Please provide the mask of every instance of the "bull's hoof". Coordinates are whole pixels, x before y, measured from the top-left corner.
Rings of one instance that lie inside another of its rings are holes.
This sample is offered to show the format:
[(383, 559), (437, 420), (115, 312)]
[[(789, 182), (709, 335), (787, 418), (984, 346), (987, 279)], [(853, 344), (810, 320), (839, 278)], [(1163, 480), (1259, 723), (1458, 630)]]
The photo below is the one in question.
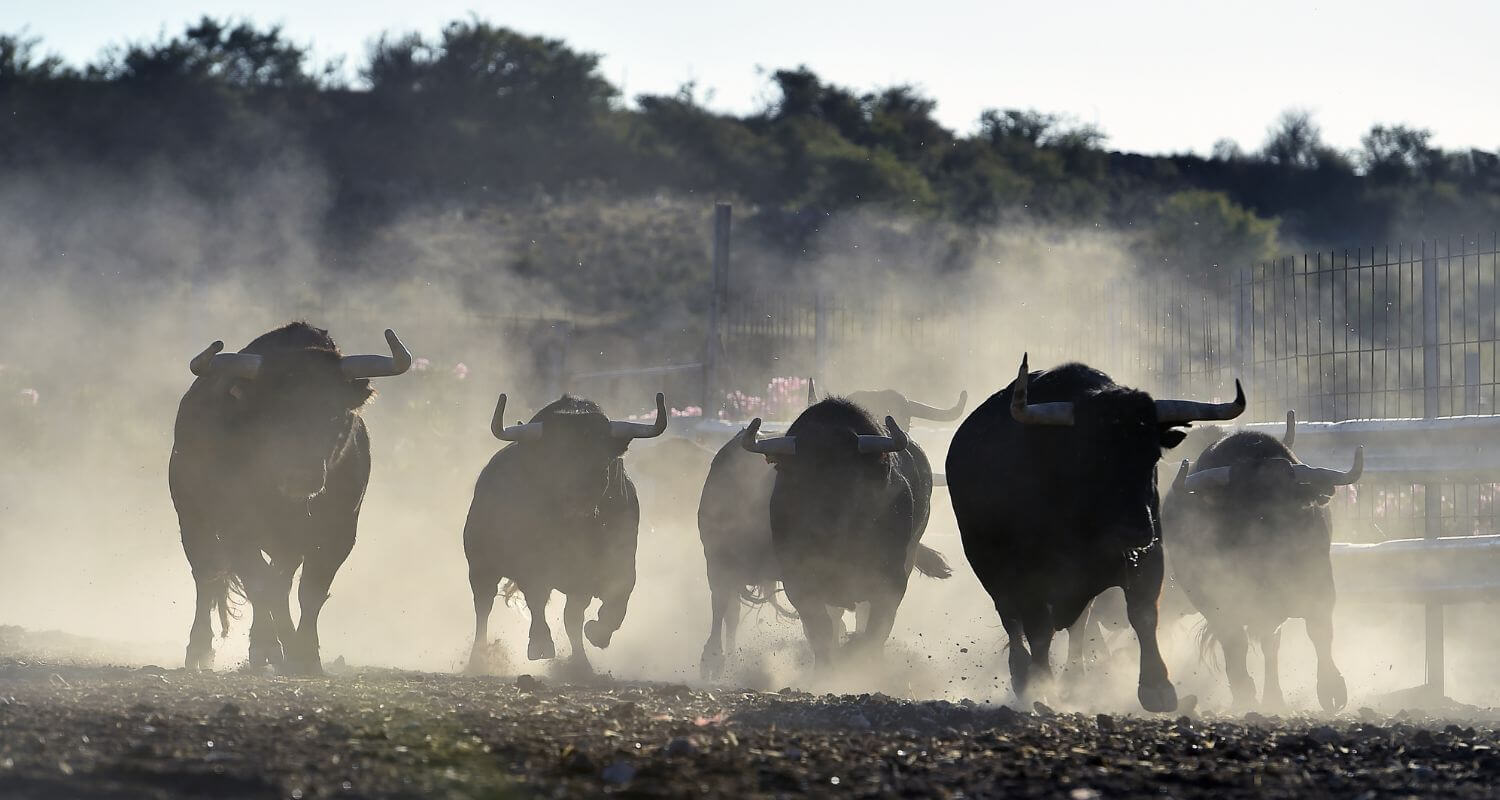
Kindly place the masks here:
[(488, 669), (488, 662), (481, 648), (475, 647), (472, 651), (466, 666), (464, 670), (464, 674), (471, 675), (483, 675), (487, 673)]
[(1163, 713), (1175, 711), (1178, 705), (1178, 698), (1174, 687), (1167, 680), (1158, 685), (1141, 684), (1138, 688), (1138, 698), (1143, 708), (1147, 711), (1155, 713)]
[(555, 646), (549, 635), (548, 637), (534, 636), (529, 638), (527, 654), (529, 660), (546, 660), (556, 658)]
[(1343, 709), (1347, 703), (1347, 688), (1344, 678), (1338, 671), (1332, 670), (1325, 674), (1320, 674), (1317, 683), (1317, 690), (1320, 704), (1325, 711), (1335, 712)]
[(280, 667), (284, 661), (284, 653), (279, 643), (274, 645), (254, 644), (250, 645), (248, 665), (253, 668), (265, 666)]
[(1261, 705), (1261, 707), (1264, 712), (1275, 715), (1280, 714), (1286, 711), (1288, 707), (1281, 692), (1275, 689), (1265, 690)]
[(587, 639), (595, 646), (601, 649), (607, 648), (611, 642), (613, 631), (607, 629), (597, 620), (590, 620), (584, 624), (584, 633)]
[(573, 654), (567, 659), (554, 667), (554, 672), (556, 676), (568, 681), (577, 681), (592, 678), (595, 674), (591, 664), (586, 655), (581, 652)]
[(700, 677), (704, 680), (717, 680), (724, 672), (725, 656), (721, 653), (712, 653), (705, 651), (702, 655), (700, 661)]

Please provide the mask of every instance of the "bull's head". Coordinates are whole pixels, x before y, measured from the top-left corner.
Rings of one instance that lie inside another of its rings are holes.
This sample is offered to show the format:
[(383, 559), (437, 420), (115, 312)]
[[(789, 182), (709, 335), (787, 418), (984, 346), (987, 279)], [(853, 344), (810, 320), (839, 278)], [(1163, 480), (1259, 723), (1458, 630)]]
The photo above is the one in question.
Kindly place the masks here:
[(656, 394), (656, 420), (651, 424), (609, 419), (594, 401), (564, 396), (541, 410), (529, 422), (506, 426), (503, 421), (508, 397), (503, 393), (499, 397), (491, 425), (492, 434), (501, 441), (521, 443), (537, 462), (534, 470), (565, 512), (591, 513), (609, 487), (612, 471), (632, 440), (657, 437), (665, 433), (669, 418), (664, 395)]
[(1210, 467), (1194, 472), (1189, 471), (1189, 463), (1184, 459), (1174, 482), (1174, 490), (1214, 498), (1226, 493), (1257, 498), (1292, 494), (1318, 502), (1326, 502), (1337, 487), (1355, 484), (1361, 476), (1364, 463), (1364, 449), (1362, 445), (1356, 447), (1351, 468), (1347, 470), (1313, 467), (1286, 457), (1257, 458), (1226, 466)]
[(1126, 549), (1148, 546), (1158, 537), (1160, 525), (1155, 466), (1163, 450), (1180, 444), (1187, 434), (1181, 429), (1193, 422), (1230, 420), (1240, 416), (1247, 404), (1241, 384), (1236, 380), (1236, 399), (1225, 404), (1173, 399), (1152, 399), (1147, 393), (1118, 386), (1068, 401), (1031, 403), (1028, 397), (1030, 373), (1025, 355), (1012, 387), (1011, 417), (1026, 426), (1069, 428), (1077, 432), (1071, 438), (1074, 458), (1080, 466), (1080, 479), (1088, 485), (1095, 501), (1089, 511), (1102, 521), (1109, 535)]
[(260, 474), (272, 476), (277, 490), (288, 497), (306, 501), (325, 492), (329, 466), (347, 445), (353, 429), (354, 415), (373, 395), (368, 378), (399, 375), (408, 370), (413, 359), (394, 331), (384, 332), (392, 355), (341, 355), (329, 345), (270, 350), (266, 353), (223, 353), (223, 341), (216, 341), (190, 361), (190, 371), (201, 378), (218, 378), (227, 382), (227, 394), (233, 399), (232, 426), (240, 435), (237, 446), (245, 449), (244, 460)]

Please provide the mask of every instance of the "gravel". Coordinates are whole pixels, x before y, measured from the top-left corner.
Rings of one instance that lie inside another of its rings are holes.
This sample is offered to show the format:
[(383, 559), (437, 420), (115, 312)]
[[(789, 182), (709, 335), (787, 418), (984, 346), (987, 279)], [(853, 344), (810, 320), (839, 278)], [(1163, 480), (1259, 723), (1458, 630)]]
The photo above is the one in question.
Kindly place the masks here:
[(1031, 712), (969, 702), (913, 701), (878, 695), (815, 695), (796, 691), (760, 692), (610, 680), (555, 685), (546, 681), (355, 669), (334, 678), (294, 679), (236, 673), (198, 674), (152, 667), (127, 669), (0, 657), (0, 797), (324, 797), (695, 796), (771, 797), (797, 795), (940, 797), (981, 796), (1113, 797), (1490, 796), (1500, 771), (1500, 735), (1488, 711), (1466, 720), (1429, 718), (1408, 712), (1390, 718), (1365, 709), (1338, 717), (1070, 714), (1038, 704)]

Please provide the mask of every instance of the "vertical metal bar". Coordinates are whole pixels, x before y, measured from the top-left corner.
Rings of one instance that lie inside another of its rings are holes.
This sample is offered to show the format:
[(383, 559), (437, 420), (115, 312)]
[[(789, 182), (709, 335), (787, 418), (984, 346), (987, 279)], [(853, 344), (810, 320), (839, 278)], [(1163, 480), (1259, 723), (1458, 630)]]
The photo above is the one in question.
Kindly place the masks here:
[(717, 418), (724, 396), (721, 381), (721, 355), (723, 351), (722, 320), (728, 304), (730, 257), (730, 239), (732, 206), (727, 203), (717, 203), (714, 210), (713, 281), (713, 293), (710, 300), (709, 317), (703, 360), (702, 407), (706, 418)]
[[(1423, 286), (1422, 293), (1424, 418), (1433, 419), (1439, 412), (1438, 381), (1438, 265), (1435, 257), (1430, 257), (1424, 241), (1421, 261)], [(1426, 681), (1428, 688), (1441, 697), (1444, 691), (1444, 609), (1442, 603), (1428, 602), (1425, 608), (1425, 633)], [(1425, 521), (1424, 538), (1437, 539), (1442, 533), (1441, 500), (1442, 483), (1430, 482), (1425, 485)]]

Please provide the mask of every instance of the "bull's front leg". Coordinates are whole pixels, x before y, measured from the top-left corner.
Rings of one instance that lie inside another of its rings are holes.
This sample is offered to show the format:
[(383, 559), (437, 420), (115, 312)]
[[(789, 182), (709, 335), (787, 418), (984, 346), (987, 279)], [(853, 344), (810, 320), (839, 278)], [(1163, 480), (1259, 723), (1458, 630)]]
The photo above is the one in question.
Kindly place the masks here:
[(488, 634), (488, 625), (497, 593), (500, 576), (491, 574), (483, 570), (471, 569), (469, 578), (472, 591), (475, 620), (474, 639), (469, 660), (465, 672), (469, 674), (482, 674), (487, 670)]
[(1154, 712), (1170, 712), (1177, 708), (1178, 699), (1160, 651), (1157, 639), (1158, 607), (1163, 575), (1162, 551), (1159, 544), (1141, 557), (1143, 561), (1134, 571), (1125, 587), (1128, 620), (1137, 637), (1140, 650), (1140, 664), (1138, 697), (1144, 709)]
[(222, 576), (207, 575), (195, 569), (193, 573), (196, 592), (195, 613), (185, 657), (185, 668), (189, 670), (212, 670), (214, 666), (213, 635), (211, 620), (215, 603), (222, 595)]
[(311, 675), (322, 675), (318, 626), (321, 610), (330, 596), (330, 588), (336, 574), (352, 548), (352, 535), (346, 547), (319, 548), (308, 554), (298, 588), (300, 615), (293, 647), (287, 655), (291, 670), (298, 674)]
[(1331, 602), (1325, 607), (1320, 608), (1305, 618), (1307, 633), (1314, 647), (1317, 659), (1317, 691), (1320, 704), (1325, 711), (1338, 711), (1347, 704), (1347, 690), (1345, 681), (1332, 656), (1332, 641), (1333, 637), (1332, 606)]
[(530, 616), (530, 625), (528, 637), (528, 660), (542, 660), (555, 658), (555, 647), (550, 629), (546, 620), (546, 609), (551, 593), (551, 588), (522, 586), (521, 590), (525, 598)]
[(569, 656), (568, 671), (582, 678), (592, 674), (592, 668), (586, 653), (582, 631), (585, 615), (592, 598), (588, 593), (565, 594), (564, 625), (566, 634), (569, 640), (571, 650)]
[(601, 595), (601, 605), (596, 619), (588, 622), (584, 625), (584, 634), (591, 643), (602, 649), (608, 647), (614, 634), (622, 626), (634, 585), (633, 570), (629, 582), (615, 586)]

